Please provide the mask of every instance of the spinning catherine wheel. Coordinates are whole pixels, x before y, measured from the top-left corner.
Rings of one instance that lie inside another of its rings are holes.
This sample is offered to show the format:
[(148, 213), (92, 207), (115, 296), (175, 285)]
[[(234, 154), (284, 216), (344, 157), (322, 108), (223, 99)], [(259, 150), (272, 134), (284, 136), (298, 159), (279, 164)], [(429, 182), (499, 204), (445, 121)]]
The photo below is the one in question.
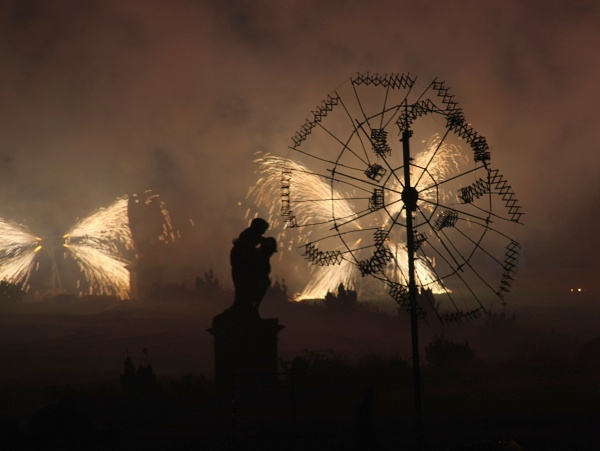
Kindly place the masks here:
[[(503, 301), (516, 272), (520, 247), (510, 236), (523, 213), (510, 186), (498, 170), (490, 168), (490, 151), (486, 140), (466, 122), (463, 113), (444, 83), (436, 80), (419, 87), (416, 78), (409, 75), (381, 75), (358, 74), (329, 95), (313, 112), (293, 138), (290, 158), (283, 168), (281, 187), (281, 212), (288, 227), (303, 229), (301, 246), (305, 257), (315, 265), (334, 268), (339, 265), (352, 265), (360, 275), (373, 277), (402, 307), (411, 310), (411, 290), (429, 290), (436, 295), (430, 309), (444, 323), (479, 317), (494, 300)], [(415, 305), (417, 316), (424, 317), (425, 308)]]

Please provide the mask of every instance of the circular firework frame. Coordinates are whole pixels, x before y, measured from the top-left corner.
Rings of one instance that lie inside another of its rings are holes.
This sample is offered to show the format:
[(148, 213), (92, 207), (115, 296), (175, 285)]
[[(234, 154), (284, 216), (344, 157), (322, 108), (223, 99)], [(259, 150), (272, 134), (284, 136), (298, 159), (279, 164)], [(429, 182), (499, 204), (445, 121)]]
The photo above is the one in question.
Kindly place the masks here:
[[(302, 247), (305, 258), (315, 265), (327, 266), (350, 262), (364, 276), (370, 276), (384, 284), (391, 297), (404, 309), (411, 310), (409, 287), (412, 280), (422, 293), (436, 293), (436, 303), (431, 296), (424, 296), (431, 302), (429, 310), (415, 304), (417, 317), (422, 318), (431, 310), (443, 324), (481, 317), (495, 300), (504, 301), (517, 271), (520, 244), (510, 237), (516, 224), (521, 224), (522, 210), (511, 187), (502, 175), (490, 166), (490, 149), (485, 138), (477, 133), (467, 121), (445, 82), (436, 80), (421, 86), (411, 74), (363, 74), (359, 73), (328, 95), (309, 117), (294, 136), (290, 147), (291, 159), (304, 161), (306, 166), (283, 165), (281, 181), (281, 213), (288, 228), (304, 228)], [(307, 172), (329, 186), (320, 197), (307, 196), (305, 182), (295, 182)], [(310, 204), (321, 213), (318, 217), (305, 214)], [(408, 254), (415, 255), (411, 267)]]

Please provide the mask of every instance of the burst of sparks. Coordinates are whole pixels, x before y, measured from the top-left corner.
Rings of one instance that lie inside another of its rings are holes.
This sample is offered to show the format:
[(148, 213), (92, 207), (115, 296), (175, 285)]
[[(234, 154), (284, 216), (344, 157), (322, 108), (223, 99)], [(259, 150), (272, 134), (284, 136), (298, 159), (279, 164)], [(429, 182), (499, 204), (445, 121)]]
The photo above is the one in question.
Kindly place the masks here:
[[(294, 185), (303, 187), (297, 191), (295, 201), (295, 213), (300, 220), (301, 224), (314, 223), (329, 224), (331, 217), (331, 188), (321, 176), (313, 173), (302, 163), (288, 159), (271, 155), (266, 155), (255, 160), (259, 165), (258, 171), (260, 176), (255, 185), (249, 189), (248, 197), (252, 198), (257, 206), (268, 206), (268, 221), (274, 230), (282, 227), (278, 213), (279, 203), (272, 201), (281, 197), (281, 175), (284, 167), (294, 172)], [(296, 297), (298, 300), (324, 297), (327, 292), (337, 288), (342, 282), (346, 287), (353, 288), (355, 275), (355, 269), (350, 262), (342, 262), (341, 266), (319, 267), (313, 267), (313, 276), (303, 291)], [(310, 228), (296, 240), (283, 227), (276, 237), (283, 247), (296, 247), (301, 242), (309, 239), (311, 232)], [(350, 204), (344, 200), (342, 194), (334, 190), (333, 198), (338, 212), (345, 217), (351, 218), (357, 216)]]
[[(419, 199), (418, 203), (419, 209), (431, 211), (434, 207), (435, 197), (435, 191), (427, 188), (435, 184), (435, 181), (442, 181), (452, 174), (458, 171), (460, 164), (466, 162), (467, 156), (461, 154), (459, 147), (452, 144), (444, 143), (440, 145), (441, 139), (439, 135), (435, 134), (431, 138), (422, 151), (415, 155), (414, 160), (414, 165), (411, 169), (411, 178), (419, 180), (414, 187), (419, 193)], [(391, 215), (398, 214), (404, 205), (400, 201), (402, 188), (398, 180), (394, 179), (391, 183), (391, 189), (387, 191), (389, 198), (387, 202)], [(441, 192), (441, 198), (445, 201), (449, 200), (449, 196), (446, 192)], [(385, 229), (389, 224), (390, 218), (388, 217), (383, 224)], [(436, 158), (433, 163), (431, 161), (434, 154), (437, 154)], [(427, 172), (419, 169), (424, 167), (428, 168)], [(405, 216), (405, 212), (401, 213)]]
[[(372, 227), (372, 224), (363, 224), (344, 193), (332, 188), (330, 179), (315, 173), (302, 163), (286, 158), (266, 154), (255, 160), (258, 165), (259, 180), (249, 189), (248, 196), (258, 207), (267, 208), (269, 221), (274, 229), (280, 229), (277, 238), (282, 247), (294, 248), (308, 242), (313, 231), (312, 227), (302, 228), (307, 224), (331, 228), (332, 208), (335, 208), (335, 217), (350, 221), (359, 231), (363, 227)], [(427, 188), (433, 180), (442, 180), (457, 170), (463, 158), (457, 146), (445, 143), (440, 146), (440, 136), (434, 135), (421, 151), (415, 156), (414, 167), (428, 167), (429, 174), (420, 174), (418, 169), (412, 169), (419, 181), (416, 189), (420, 191), (419, 207), (423, 209), (433, 208), (425, 201), (433, 199), (434, 191), (428, 192)], [(311, 278), (301, 293), (296, 296), (297, 300), (323, 298), (327, 292), (334, 292), (340, 284), (352, 289), (360, 274), (354, 263), (343, 259), (339, 265), (323, 266), (312, 266)], [(298, 221), (299, 233), (293, 236), (281, 221), (279, 214), (279, 203), (272, 200), (281, 198), (282, 171), (284, 167), (293, 174), (293, 212)], [(389, 265), (385, 270), (396, 281), (407, 284), (405, 276), (408, 272), (405, 243), (397, 242), (386, 243), (395, 257), (396, 265)], [(449, 292), (438, 280), (432, 270), (433, 261), (417, 258), (415, 262), (416, 277), (420, 284), (426, 285), (435, 293)], [(400, 181), (397, 186), (392, 186), (392, 196), (389, 200), (391, 215), (401, 212), (403, 204), (400, 200)], [(377, 226), (388, 227), (389, 218)], [(429, 163), (436, 152), (435, 164)], [(343, 250), (341, 244), (336, 250)], [(394, 199), (394, 191), (398, 198)]]
[(81, 220), (63, 237), (65, 240), (64, 245), (70, 252), (88, 281), (90, 293), (105, 295), (114, 295), (122, 299), (128, 298), (130, 289), (130, 274), (128, 268), (131, 262), (121, 257), (123, 249), (129, 250), (133, 249), (133, 242), (127, 213), (128, 197), (125, 196), (117, 199), (111, 206), (98, 210), (89, 216)]
[(177, 238), (180, 238), (179, 232), (175, 232), (170, 215), (163, 200), (159, 196), (158, 194), (152, 194), (152, 190), (148, 190), (144, 193), (147, 196), (144, 202), (147, 206), (148, 205), (155, 202), (159, 204), (158, 205), (163, 220), (162, 227), (162, 231), (158, 238), (161, 241), (167, 242), (171, 242), (175, 241), (177, 234)]
[[(128, 204), (130, 200), (130, 196), (122, 196), (107, 208), (101, 208), (76, 223), (63, 237), (63, 245), (76, 262), (87, 281), (87, 292), (82, 294), (112, 295), (123, 300), (130, 297), (130, 276), (129, 267), (133, 262), (124, 257), (127, 252), (135, 250), (129, 222)], [(24, 289), (29, 289), (28, 281), (36, 263), (36, 254), (42, 247), (42, 239), (30, 234), (25, 227), (0, 218), (0, 279), (20, 286)], [(145, 203), (158, 205), (162, 221), (162, 229), (156, 238), (166, 243), (174, 241), (179, 235), (173, 228), (170, 215), (163, 202), (157, 195), (146, 192)], [(81, 290), (81, 284), (78, 280), (77, 288)]]
[[(279, 199), (281, 195), (281, 181), (282, 171), (284, 167), (294, 173), (294, 185), (299, 185), (303, 188), (296, 193), (295, 206), (295, 211), (301, 220), (301, 225), (311, 222), (329, 222), (331, 218), (331, 188), (321, 176), (310, 171), (304, 164), (288, 159), (267, 154), (254, 161), (259, 164), (258, 172), (260, 176), (255, 185), (249, 189), (248, 196), (253, 199), (257, 206), (268, 206), (268, 221), (274, 230), (282, 225), (279, 219), (279, 202), (273, 202), (274, 199)], [(334, 197), (336, 204), (336, 210), (339, 210), (341, 215), (352, 217), (355, 213), (349, 203), (344, 200), (341, 193), (334, 192)]]
[(296, 300), (311, 299), (322, 299), (328, 291), (333, 293), (339, 286), (341, 282), (346, 288), (353, 289), (356, 275), (355, 268), (351, 261), (345, 260), (338, 266), (329, 266), (317, 267), (308, 283), (304, 288), (303, 291), (296, 296)]
[(33, 268), (36, 255), (41, 248), (40, 243), (41, 239), (29, 233), (25, 227), (11, 222), (6, 221), (0, 218), (0, 280), (5, 280), (20, 286), (24, 289), (28, 289), (28, 281)]

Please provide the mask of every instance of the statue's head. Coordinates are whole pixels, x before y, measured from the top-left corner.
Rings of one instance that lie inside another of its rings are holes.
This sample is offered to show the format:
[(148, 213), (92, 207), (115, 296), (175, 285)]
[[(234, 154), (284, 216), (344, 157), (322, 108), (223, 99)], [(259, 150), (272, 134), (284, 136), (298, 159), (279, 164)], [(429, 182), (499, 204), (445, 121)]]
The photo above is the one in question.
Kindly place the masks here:
[(255, 230), (260, 232), (260, 234), (263, 234), (269, 227), (269, 226), (268, 222), (261, 218), (254, 218), (251, 222), (251, 223), (250, 227)]

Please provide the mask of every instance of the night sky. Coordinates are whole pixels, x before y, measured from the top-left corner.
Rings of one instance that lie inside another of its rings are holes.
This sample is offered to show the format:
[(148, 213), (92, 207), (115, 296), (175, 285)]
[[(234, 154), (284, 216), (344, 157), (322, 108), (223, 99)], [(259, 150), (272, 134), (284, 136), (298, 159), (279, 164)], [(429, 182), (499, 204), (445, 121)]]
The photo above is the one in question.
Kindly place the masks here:
[[(596, 236), (600, 202), (600, 158), (597, 129), (600, 70), (600, 4), (594, 0), (549, 1), (326, 1), (236, 1), (149, 0), (141, 1), (97, 0), (76, 1), (0, 0), (0, 217), (26, 225), (39, 236), (63, 234), (77, 219), (111, 203), (118, 196), (154, 189), (163, 198), (182, 237), (170, 258), (176, 280), (212, 267), (228, 282), (228, 254), (232, 239), (246, 226), (246, 192), (256, 179), (255, 152), (269, 152), (285, 156), (293, 134), (327, 94), (357, 72), (410, 73), (425, 81), (438, 77), (447, 82), (469, 121), (492, 147), (492, 165), (500, 169), (524, 207), (523, 227), (515, 227), (515, 238), (524, 246), (515, 297), (523, 297), (533, 289), (565, 290), (577, 284), (594, 293), (600, 246)], [(282, 260), (272, 273), (290, 279), (302, 288)]]

